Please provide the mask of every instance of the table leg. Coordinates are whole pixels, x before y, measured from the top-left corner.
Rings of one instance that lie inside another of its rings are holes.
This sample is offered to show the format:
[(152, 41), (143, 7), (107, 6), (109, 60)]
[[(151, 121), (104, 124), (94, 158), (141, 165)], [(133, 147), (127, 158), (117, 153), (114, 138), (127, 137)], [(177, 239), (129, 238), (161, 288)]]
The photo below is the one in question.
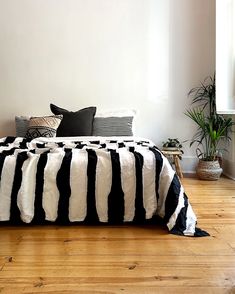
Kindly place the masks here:
[(181, 168), (178, 155), (174, 155), (174, 160), (176, 171), (179, 177), (182, 178), (183, 178), (183, 174)]

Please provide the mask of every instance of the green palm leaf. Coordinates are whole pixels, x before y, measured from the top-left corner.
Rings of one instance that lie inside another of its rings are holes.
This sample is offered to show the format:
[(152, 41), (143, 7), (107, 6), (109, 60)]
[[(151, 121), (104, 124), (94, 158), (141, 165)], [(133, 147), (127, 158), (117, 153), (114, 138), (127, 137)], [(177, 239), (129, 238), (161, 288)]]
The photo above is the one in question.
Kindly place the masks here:
[(226, 117), (222, 115), (217, 114), (216, 109), (216, 96), (215, 73), (213, 77), (208, 77), (202, 82), (200, 86), (194, 88), (189, 91), (188, 96), (192, 97), (192, 105), (196, 104), (196, 106), (186, 111), (185, 114), (188, 117), (197, 125), (197, 130), (190, 142), (190, 148), (193, 144), (197, 144), (197, 153), (198, 157), (202, 158), (206, 160), (214, 160), (216, 156), (218, 149), (218, 144), (222, 141), (230, 141), (231, 139), (230, 135), (233, 125), (235, 124), (231, 117)]

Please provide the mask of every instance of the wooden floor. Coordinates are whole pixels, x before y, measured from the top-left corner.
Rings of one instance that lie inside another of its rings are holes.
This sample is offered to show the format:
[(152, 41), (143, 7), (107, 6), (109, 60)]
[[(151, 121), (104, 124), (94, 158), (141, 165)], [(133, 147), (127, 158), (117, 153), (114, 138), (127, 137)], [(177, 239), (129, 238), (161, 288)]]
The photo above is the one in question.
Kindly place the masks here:
[(210, 237), (196, 238), (177, 236), (169, 234), (164, 227), (158, 226), (134, 227), (135, 226), (113, 227), (104, 226), (98, 227), (54, 227), (50, 226), (42, 227), (0, 227), (0, 293), (92, 293), (133, 293), (137, 294), (158, 293), (176, 294), (193, 293), (235, 293), (235, 182), (224, 178), (216, 182), (199, 181), (193, 178), (186, 178), (182, 180), (187, 194), (198, 218), (198, 226), (208, 231), (211, 235)]

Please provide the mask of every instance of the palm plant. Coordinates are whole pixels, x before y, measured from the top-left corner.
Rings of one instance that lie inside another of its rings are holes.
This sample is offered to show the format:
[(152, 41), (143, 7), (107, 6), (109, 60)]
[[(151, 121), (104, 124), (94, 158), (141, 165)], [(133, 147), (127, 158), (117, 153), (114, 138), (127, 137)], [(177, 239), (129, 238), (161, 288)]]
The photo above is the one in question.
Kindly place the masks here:
[(192, 96), (192, 104), (198, 104), (194, 108), (187, 110), (185, 114), (196, 123), (198, 127), (196, 132), (191, 141), (190, 146), (197, 143), (197, 147), (196, 151), (199, 158), (207, 161), (211, 161), (216, 160), (218, 150), (218, 146), (221, 141), (227, 141), (231, 140), (229, 135), (234, 124), (233, 120), (229, 117), (225, 117), (216, 113), (216, 97), (215, 74), (213, 77), (209, 77), (204, 80), (199, 87), (191, 89), (187, 96)]

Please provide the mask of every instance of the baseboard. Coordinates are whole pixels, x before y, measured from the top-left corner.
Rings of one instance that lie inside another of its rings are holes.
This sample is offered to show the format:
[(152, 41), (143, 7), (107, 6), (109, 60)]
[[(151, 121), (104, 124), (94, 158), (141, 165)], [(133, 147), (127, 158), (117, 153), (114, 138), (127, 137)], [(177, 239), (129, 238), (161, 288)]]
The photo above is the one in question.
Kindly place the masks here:
[[(184, 175), (188, 175), (189, 177), (196, 174), (196, 167), (198, 162), (198, 158), (195, 156), (183, 156), (182, 160), (180, 162), (181, 168)], [(223, 167), (222, 165), (223, 170), (223, 174), (227, 177), (233, 180), (235, 180), (235, 162), (229, 160), (223, 159)]]
[(226, 177), (235, 181), (235, 177), (234, 177), (227, 173), (223, 171), (223, 175)]
[[(196, 167), (198, 162), (198, 158), (195, 156), (184, 156), (180, 162), (182, 171), (185, 176), (187, 177), (191, 177), (195, 176), (196, 172)], [(223, 175), (235, 181), (235, 162), (234, 162), (230, 160), (223, 159), (223, 167), (222, 165), (223, 171)]]
[(198, 158), (195, 156), (183, 156), (182, 160), (180, 161), (182, 172), (183, 170), (183, 174), (195, 174), (196, 172), (196, 167), (198, 162)]
[(223, 160), (223, 174), (227, 177), (233, 180), (235, 180), (235, 162), (230, 160), (224, 159)]
[(192, 172), (194, 173), (183, 173), (184, 178), (197, 178), (196, 172)]

